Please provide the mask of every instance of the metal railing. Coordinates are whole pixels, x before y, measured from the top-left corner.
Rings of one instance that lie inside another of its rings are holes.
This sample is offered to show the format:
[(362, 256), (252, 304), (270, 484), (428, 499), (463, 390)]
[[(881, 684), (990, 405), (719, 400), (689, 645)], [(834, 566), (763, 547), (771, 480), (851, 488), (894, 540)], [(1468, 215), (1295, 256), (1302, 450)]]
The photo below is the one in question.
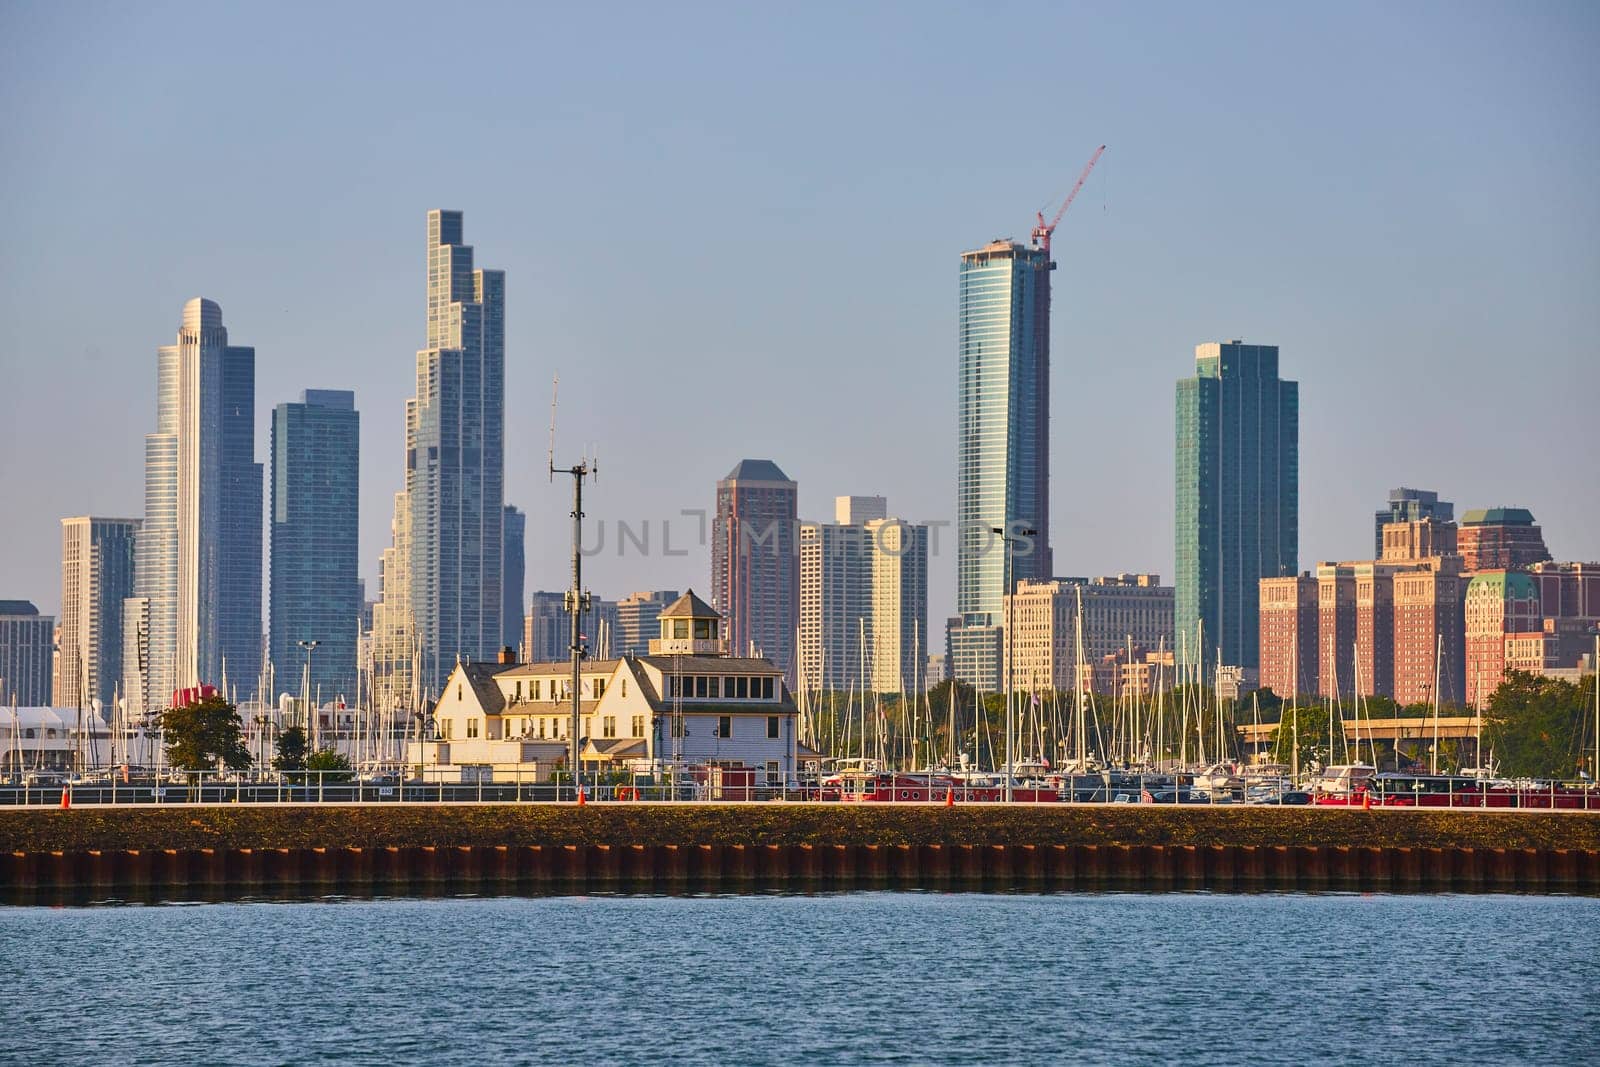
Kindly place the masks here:
[[(361, 778), (348, 771), (305, 771), (259, 777), (201, 771), (67, 780), (38, 773), (0, 781), (0, 808), (113, 805), (245, 804), (250, 805), (323, 804), (572, 803), (578, 798), (572, 782), (524, 772), (460, 781), (392, 775)], [(1316, 795), (1294, 788), (1178, 785), (1171, 776), (1115, 775), (1097, 781), (1093, 775), (1078, 776), (1058, 789), (1025, 785), (1016, 790), (1026, 798), (1010, 802), (1014, 805), (1105, 804), (1120, 806), (1302, 806), (1323, 810), (1373, 807), (1421, 810), (1600, 810), (1600, 788), (1591, 783), (1537, 782), (1508, 787), (1462, 788), (1459, 781), (1418, 776), (1386, 780), (1385, 792)], [(955, 804), (1004, 802), (978, 798), (995, 790), (935, 782), (917, 789), (898, 786), (880, 798), (845, 797), (814, 782), (783, 785), (719, 784), (686, 776), (677, 779), (585, 781), (582, 786), (585, 803), (727, 803), (787, 801), (856, 804), (944, 804), (949, 791)]]

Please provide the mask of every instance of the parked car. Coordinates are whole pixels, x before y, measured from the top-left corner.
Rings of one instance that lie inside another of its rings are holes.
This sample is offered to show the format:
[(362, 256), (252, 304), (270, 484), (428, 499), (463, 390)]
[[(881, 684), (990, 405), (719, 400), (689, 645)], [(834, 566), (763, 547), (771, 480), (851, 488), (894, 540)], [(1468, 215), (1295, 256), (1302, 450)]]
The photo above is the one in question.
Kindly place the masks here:
[(1145, 790), (1141, 793), (1141, 803), (1156, 804), (1205, 804), (1210, 803), (1210, 799), (1189, 788), (1169, 788), (1171, 789)]

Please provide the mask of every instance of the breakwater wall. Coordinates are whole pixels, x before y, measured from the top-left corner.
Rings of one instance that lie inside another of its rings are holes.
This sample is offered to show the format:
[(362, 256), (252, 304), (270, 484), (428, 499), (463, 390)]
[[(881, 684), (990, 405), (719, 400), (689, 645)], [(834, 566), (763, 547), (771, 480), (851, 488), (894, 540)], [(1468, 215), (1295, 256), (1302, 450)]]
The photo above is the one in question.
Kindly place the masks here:
[(400, 811), (374, 807), (26, 812), (0, 815), (0, 891), (9, 899), (203, 898), (236, 895), (292, 896), (326, 894), (822, 891), (873, 888), (1004, 890), (1523, 892), (1600, 894), (1600, 816), (1578, 814), (1122, 809), (1087, 807), (951, 809), (921, 805), (869, 810), (807, 805), (454, 806)]

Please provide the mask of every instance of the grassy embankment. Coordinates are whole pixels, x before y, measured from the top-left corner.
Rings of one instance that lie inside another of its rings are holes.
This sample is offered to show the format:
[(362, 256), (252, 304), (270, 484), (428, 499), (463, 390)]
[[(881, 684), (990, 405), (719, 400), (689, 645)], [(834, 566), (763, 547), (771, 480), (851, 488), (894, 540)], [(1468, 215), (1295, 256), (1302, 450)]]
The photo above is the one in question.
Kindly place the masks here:
[(495, 806), (490, 805), (243, 808), (209, 807), (51, 811), (0, 811), (0, 852), (84, 852), (93, 850), (244, 849), (499, 845), (920, 845), (1284, 845), (1573, 849), (1600, 850), (1600, 813), (1440, 812), (1279, 809), (1173, 809), (1089, 807), (945, 808), (935, 806), (637, 805), (625, 804)]

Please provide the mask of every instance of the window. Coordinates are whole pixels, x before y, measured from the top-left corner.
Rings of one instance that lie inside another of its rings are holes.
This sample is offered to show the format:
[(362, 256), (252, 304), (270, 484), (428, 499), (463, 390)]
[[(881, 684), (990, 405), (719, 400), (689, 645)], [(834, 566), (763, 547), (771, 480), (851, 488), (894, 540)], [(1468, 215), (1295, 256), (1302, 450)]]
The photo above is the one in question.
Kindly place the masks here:
[(769, 700), (773, 699), (774, 686), (772, 677), (768, 676), (761, 679), (761, 699)]
[(602, 736), (606, 738), (616, 738), (616, 716), (605, 716), (602, 720)]
[(777, 739), (780, 735), (780, 720), (778, 716), (767, 716), (767, 739)]
[(630, 736), (637, 737), (645, 737), (644, 715), (634, 715), (631, 721), (631, 732)]
[(620, 687), (621, 685), (620, 693), (623, 698), (627, 698), (627, 679), (625, 677), (620, 680)]
[(458, 683), (458, 690), (457, 695), (458, 703), (464, 699), (463, 694), (463, 687), (462, 683)]
[(689, 637), (688, 620), (673, 620), (672, 625), (672, 638), (681, 640)]
[(731, 738), (732, 734), (731, 725), (731, 716), (719, 716), (718, 721), (717, 736), (721, 738)]
[(515, 684), (513, 699), (513, 703), (520, 702), (522, 697), (522, 688), (523, 684), (521, 680), (518, 680)]
[(725, 677), (723, 680), (723, 696), (727, 698), (736, 698), (736, 679), (733, 677)]
[(451, 738), (453, 733), (453, 720), (449, 718), (442, 719), (442, 728), (441, 737), (447, 740)]
[(740, 676), (737, 680), (737, 697), (743, 699), (749, 697), (749, 678)]
[(709, 685), (709, 696), (715, 699), (721, 697), (721, 678), (718, 676), (713, 676), (708, 679)]
[(767, 761), (766, 766), (766, 781), (769, 786), (776, 786), (781, 784), (781, 780), (780, 765), (778, 761)]
[(592, 716), (585, 716), (583, 720), (583, 733), (585, 737), (593, 737)]
[(595, 678), (592, 683), (593, 698), (597, 700), (603, 696), (607, 681), (603, 678)]
[(469, 738), (477, 738), (479, 735), (479, 720), (475, 717), (466, 719), (466, 736)]
[(695, 692), (695, 696), (699, 698), (705, 698), (708, 694), (709, 689), (708, 684), (708, 678), (705, 676), (695, 676), (694, 680)]
[(546, 736), (546, 720), (543, 716), (538, 719), (538, 730), (537, 735), (540, 739), (544, 739)]

